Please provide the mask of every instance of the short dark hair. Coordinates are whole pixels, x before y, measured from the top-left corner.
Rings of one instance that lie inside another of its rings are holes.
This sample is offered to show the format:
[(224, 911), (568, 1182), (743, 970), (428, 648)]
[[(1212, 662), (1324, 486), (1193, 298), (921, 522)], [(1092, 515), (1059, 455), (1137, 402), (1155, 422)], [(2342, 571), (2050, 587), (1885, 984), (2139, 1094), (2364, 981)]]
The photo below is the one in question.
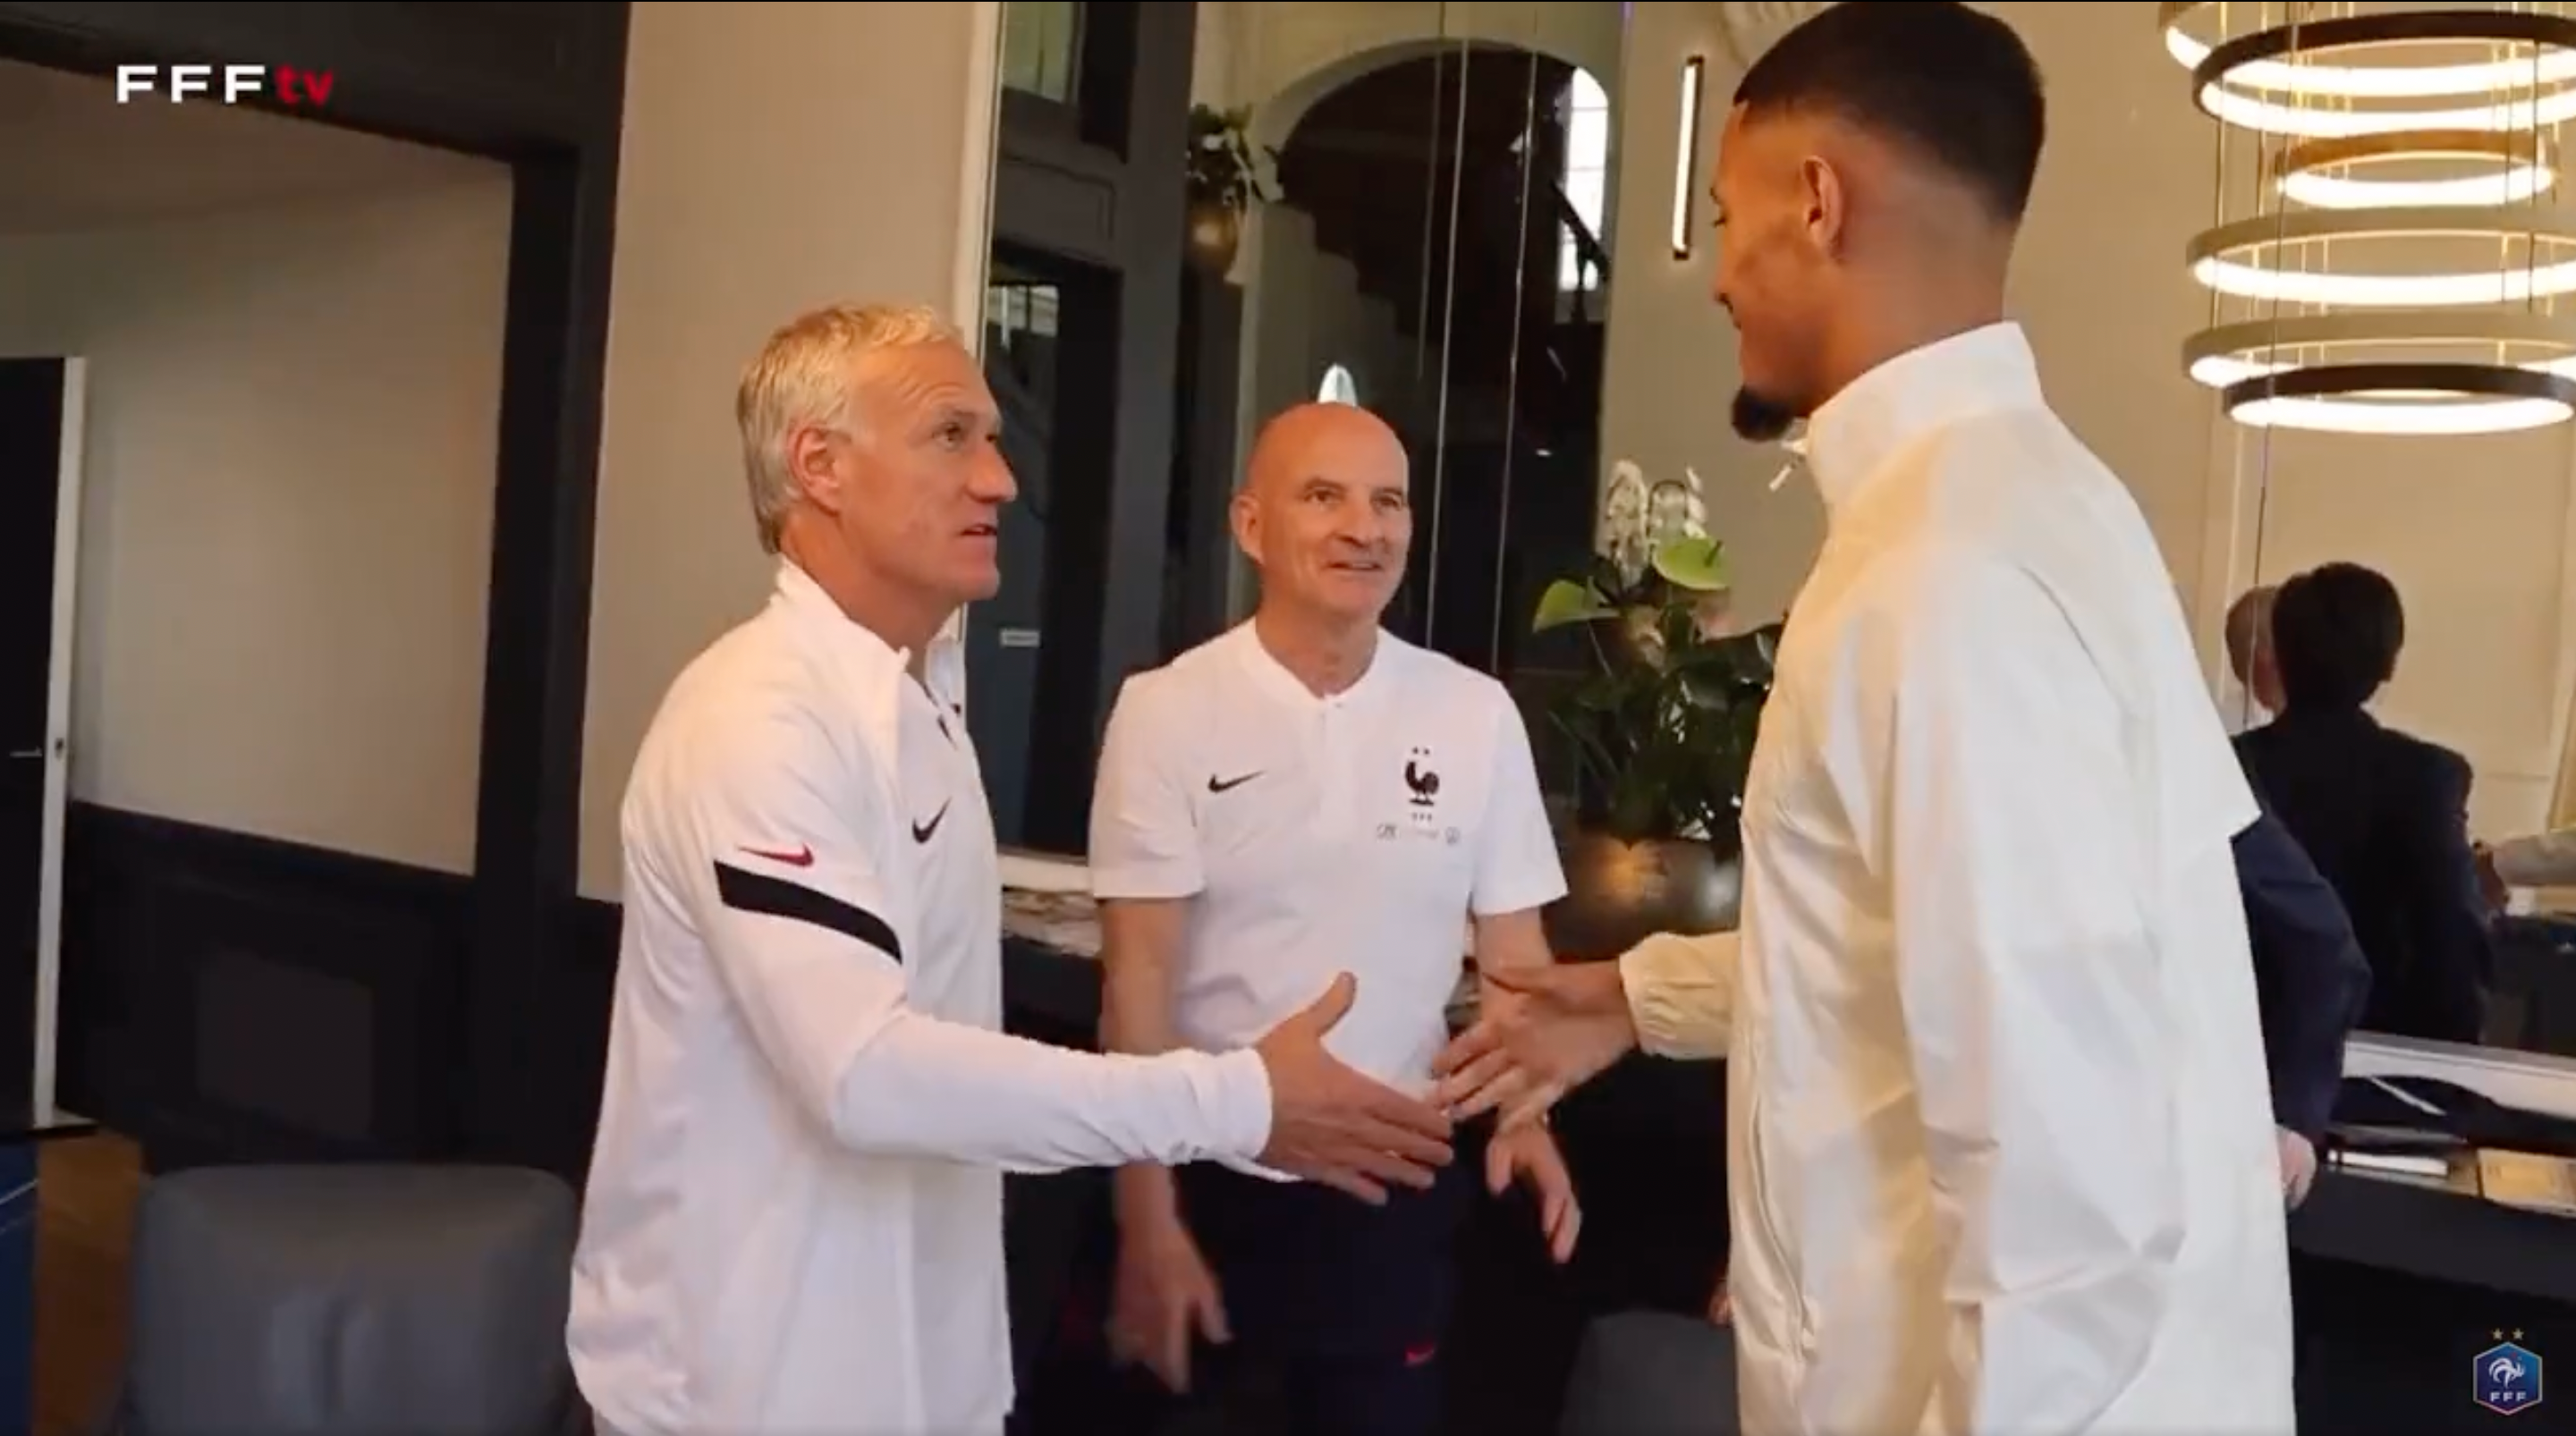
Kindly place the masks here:
[(2294, 577), (2280, 587), (2272, 611), (2274, 659), (2286, 704), (2293, 709), (2357, 708), (2369, 700), (2392, 675), (2404, 638), (2404, 614), (2398, 590), (2385, 575), (2357, 563), (2331, 562)]
[(1974, 188), (1998, 221), (2017, 226), (2026, 210), (2045, 137), (2045, 103), (2041, 74), (2026, 46), (2007, 24), (1964, 5), (1943, 0), (1843, 0), (1791, 30), (1745, 72), (1733, 100), (1754, 115), (1773, 110), (1821, 110), (1917, 152)]

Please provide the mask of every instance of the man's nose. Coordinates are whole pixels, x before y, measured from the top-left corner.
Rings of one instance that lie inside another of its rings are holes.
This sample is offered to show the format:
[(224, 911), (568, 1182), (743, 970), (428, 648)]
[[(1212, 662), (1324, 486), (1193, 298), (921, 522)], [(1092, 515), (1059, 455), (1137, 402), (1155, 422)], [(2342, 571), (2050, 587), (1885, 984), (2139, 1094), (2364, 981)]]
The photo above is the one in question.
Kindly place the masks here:
[(1333, 534), (1336, 538), (1357, 547), (1374, 547), (1382, 540), (1385, 530), (1385, 517), (1372, 503), (1345, 503), (1338, 508)]
[(1016, 480), (1007, 462), (997, 448), (987, 448), (985, 461), (977, 465), (970, 483), (969, 493), (979, 500), (999, 505), (1015, 501), (1018, 492)]

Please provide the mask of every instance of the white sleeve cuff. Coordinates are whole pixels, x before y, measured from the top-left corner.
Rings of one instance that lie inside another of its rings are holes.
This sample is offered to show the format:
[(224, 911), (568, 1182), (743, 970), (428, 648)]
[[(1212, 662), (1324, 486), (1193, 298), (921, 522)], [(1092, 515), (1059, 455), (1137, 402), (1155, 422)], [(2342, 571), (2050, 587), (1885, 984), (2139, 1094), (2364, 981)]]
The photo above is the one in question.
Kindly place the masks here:
[(1694, 937), (1667, 933), (1651, 936), (1618, 958), (1621, 980), (1641, 1050), (1652, 1056), (1680, 1059), (1724, 1058), (1731, 1038), (1738, 940), (1733, 932)]
[(1273, 1097), (1266, 1066), (1256, 1049), (1243, 1048), (1214, 1057), (1209, 1061), (1213, 1129), (1219, 1144), (1211, 1156), (1251, 1160), (1268, 1146), (1273, 1120)]
[(1127, 862), (1103, 865), (1095, 858), (1090, 869), (1091, 894), (1095, 900), (1113, 901), (1122, 900), (1149, 901), (1182, 899), (1197, 896), (1204, 887), (1202, 876), (1193, 862)]
[(1492, 891), (1476, 893), (1472, 912), (1478, 917), (1491, 917), (1545, 907), (1566, 896), (1569, 890), (1561, 870), (1547, 873), (1526, 875), (1517, 884), (1499, 885)]
[(2576, 844), (2558, 831), (2544, 834), (2509, 839), (2493, 846), (2492, 859), (2498, 879), (2511, 888), (2538, 888), (2564, 886), (2576, 877)]

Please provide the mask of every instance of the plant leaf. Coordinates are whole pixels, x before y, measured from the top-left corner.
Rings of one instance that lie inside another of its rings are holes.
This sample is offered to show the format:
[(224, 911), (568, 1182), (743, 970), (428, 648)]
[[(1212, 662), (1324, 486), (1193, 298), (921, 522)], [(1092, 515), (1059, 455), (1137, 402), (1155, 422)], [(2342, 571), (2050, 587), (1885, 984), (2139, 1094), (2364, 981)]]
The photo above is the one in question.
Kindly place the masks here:
[(1564, 578), (1551, 583), (1542, 595), (1532, 622), (1532, 632), (1543, 632), (1567, 625), (1593, 621), (1611, 615), (1615, 610), (1604, 604), (1588, 585)]
[(1704, 537), (1682, 537), (1658, 545), (1651, 564), (1658, 575), (1675, 586), (1696, 593), (1712, 592), (1726, 588), (1728, 579), (1722, 545), (1716, 539)]

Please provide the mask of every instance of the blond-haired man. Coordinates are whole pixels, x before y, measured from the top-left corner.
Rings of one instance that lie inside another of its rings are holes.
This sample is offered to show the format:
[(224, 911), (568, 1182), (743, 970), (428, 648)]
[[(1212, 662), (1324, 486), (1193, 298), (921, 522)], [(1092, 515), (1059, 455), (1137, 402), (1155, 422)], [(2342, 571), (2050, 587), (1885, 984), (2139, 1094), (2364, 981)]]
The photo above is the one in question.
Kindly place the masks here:
[(977, 364), (948, 325), (924, 310), (822, 309), (779, 330), (742, 380), (737, 412), (760, 540), (780, 560), (773, 598), (679, 675), (645, 737), (622, 809), (625, 917), (602, 1111), (574, 1275), (569, 1345), (578, 1380), (605, 1427), (624, 1436), (746, 1432), (998, 1433), (1014, 1398), (1002, 1266), (1000, 1171), (1254, 1157), (1367, 1195), (1387, 1182), (1426, 1185), (1448, 1156), (1443, 1116), (1343, 1068), (1320, 1043), (1350, 998), (1347, 981), (1240, 1053), (1104, 1058), (1001, 1034), (998, 855), (949, 660), (923, 656), (957, 607), (995, 592), (997, 515), (1016, 490), (997, 449), (998, 413)]

